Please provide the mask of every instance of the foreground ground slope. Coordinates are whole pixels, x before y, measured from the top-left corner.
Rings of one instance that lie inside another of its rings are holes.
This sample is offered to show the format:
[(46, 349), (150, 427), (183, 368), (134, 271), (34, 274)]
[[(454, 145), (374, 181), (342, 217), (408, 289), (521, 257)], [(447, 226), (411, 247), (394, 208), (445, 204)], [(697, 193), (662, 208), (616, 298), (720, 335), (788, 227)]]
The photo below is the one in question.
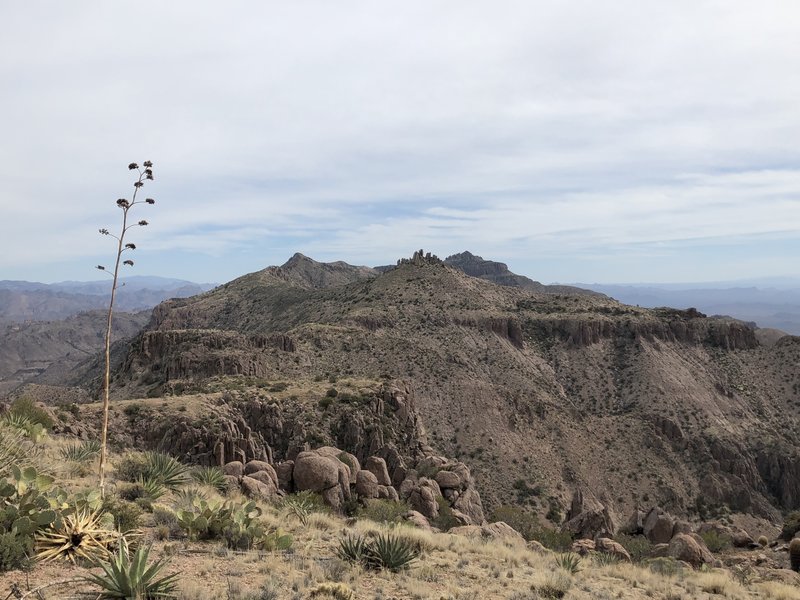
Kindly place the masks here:
[(247, 275), (197, 297), (167, 301), (157, 307), (147, 328), (134, 340), (114, 376), (114, 395), (119, 398), (172, 395), (205, 389), (216, 378), (233, 377), (252, 381), (335, 381), (340, 377), (404, 381), (412, 388), (426, 428), (426, 439), (436, 452), (468, 461), (487, 508), (520, 501), (559, 522), (575, 490), (598, 497), (620, 522), (637, 506), (659, 505), (677, 514), (706, 515), (732, 510), (778, 519), (779, 511), (800, 507), (799, 413), (800, 339), (788, 336), (769, 347), (760, 344), (753, 329), (738, 321), (707, 318), (696, 312), (629, 307), (602, 296), (544, 293), (502, 286), (468, 276), (436, 259), (419, 256), (381, 274), (343, 264), (323, 265), (300, 256), (294, 263)]

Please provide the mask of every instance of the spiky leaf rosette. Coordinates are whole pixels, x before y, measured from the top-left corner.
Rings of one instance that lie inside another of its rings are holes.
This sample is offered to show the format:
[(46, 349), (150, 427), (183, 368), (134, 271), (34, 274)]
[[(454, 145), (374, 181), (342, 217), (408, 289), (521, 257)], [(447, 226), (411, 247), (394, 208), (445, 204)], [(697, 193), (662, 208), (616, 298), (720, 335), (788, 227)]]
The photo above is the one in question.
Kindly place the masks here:
[(119, 533), (103, 527), (103, 513), (99, 511), (85, 511), (81, 510), (69, 515), (64, 516), (59, 524), (36, 535), (37, 559), (43, 562), (47, 562), (55, 560), (69, 560), (74, 564), (79, 557), (93, 563), (109, 555), (109, 547), (119, 539)]
[(166, 559), (158, 560), (148, 564), (150, 548), (146, 546), (140, 546), (131, 556), (127, 544), (123, 541), (120, 545), (117, 553), (108, 561), (99, 563), (103, 574), (90, 574), (86, 576), (86, 580), (100, 587), (101, 591), (99, 598), (126, 600), (132, 598), (144, 600), (150, 600), (174, 598), (177, 585), (178, 573), (160, 577), (161, 572), (166, 565)]

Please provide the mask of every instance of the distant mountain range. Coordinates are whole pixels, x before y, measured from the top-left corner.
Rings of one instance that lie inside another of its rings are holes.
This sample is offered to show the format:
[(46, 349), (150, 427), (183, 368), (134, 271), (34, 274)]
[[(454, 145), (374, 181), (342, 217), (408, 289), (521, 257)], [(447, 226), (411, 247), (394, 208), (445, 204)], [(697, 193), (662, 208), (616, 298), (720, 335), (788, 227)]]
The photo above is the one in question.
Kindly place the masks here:
[[(107, 308), (111, 284), (110, 280), (84, 282), (68, 281), (51, 284), (5, 280), (0, 282), (0, 324), (64, 319), (85, 311)], [(150, 308), (169, 298), (189, 297), (213, 288), (214, 284), (200, 284), (178, 279), (144, 276), (123, 278), (119, 289), (115, 306), (118, 310), (133, 312)]]
[(794, 335), (800, 335), (800, 281), (787, 278), (732, 282), (715, 282), (688, 284), (596, 284), (580, 283), (575, 285), (608, 295), (625, 304), (649, 308), (660, 307), (687, 308), (692, 307), (710, 315), (725, 315), (757, 324), (760, 328), (775, 328)]

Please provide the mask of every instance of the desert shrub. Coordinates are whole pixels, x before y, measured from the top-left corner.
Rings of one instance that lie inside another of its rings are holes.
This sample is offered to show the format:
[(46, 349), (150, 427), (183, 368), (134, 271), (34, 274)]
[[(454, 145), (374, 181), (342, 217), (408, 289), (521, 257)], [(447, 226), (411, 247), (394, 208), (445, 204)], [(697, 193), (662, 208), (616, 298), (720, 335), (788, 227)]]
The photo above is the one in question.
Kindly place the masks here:
[(536, 590), (540, 598), (547, 599), (559, 599), (564, 598), (572, 587), (572, 580), (566, 573), (552, 573), (546, 577), (544, 582), (536, 586)]
[(443, 531), (447, 531), (452, 528), (460, 525), (461, 523), (455, 516), (451, 507), (446, 499), (440, 496), (439, 495), (436, 499), (439, 509), (437, 517), (431, 521), (431, 524)]
[(732, 543), (731, 537), (725, 534), (718, 533), (717, 531), (709, 530), (700, 534), (701, 537), (710, 551), (716, 553), (726, 550), (731, 547)]
[(659, 557), (646, 561), (646, 562), (650, 570), (655, 573), (666, 576), (675, 576), (682, 572), (683, 569), (680, 563), (673, 558), (669, 557)]
[(12, 413), (9, 412), (2, 417), (2, 424), (11, 429), (15, 430), (20, 433), (25, 437), (36, 443), (40, 441), (46, 437), (47, 431), (42, 424), (33, 421), (25, 415)]
[(329, 388), (326, 393), (326, 397), (331, 398), (335, 398), (338, 396), (339, 392), (334, 388)]
[(39, 407), (30, 399), (26, 397), (20, 397), (12, 403), (9, 413), (12, 415), (16, 415), (27, 418), (32, 422), (41, 425), (47, 431), (51, 430), (54, 424), (53, 420), (47, 411)]
[(652, 544), (645, 536), (639, 535), (630, 535), (620, 534), (614, 538), (619, 543), (627, 550), (630, 555), (633, 562), (639, 562), (645, 559), (649, 556), (652, 549)]
[(757, 540), (760, 546), (765, 547), (769, 544), (769, 540), (766, 536), (762, 535)]
[(549, 549), (560, 552), (568, 551), (571, 547), (573, 540), (571, 535), (567, 532), (542, 526), (535, 515), (517, 506), (507, 505), (502, 505), (495, 510), (492, 515), (492, 521), (503, 521), (515, 529), (528, 541), (537, 541)]
[(403, 516), (411, 510), (406, 502), (382, 499), (372, 499), (367, 501), (366, 505), (360, 508), (357, 514), (358, 517), (368, 519), (376, 522), (389, 523), (395, 523), (403, 521)]
[(107, 496), (103, 502), (103, 510), (112, 515), (114, 521), (114, 525), (119, 531), (126, 532), (136, 530), (140, 524), (141, 517), (144, 512), (140, 506), (135, 503), (119, 498), (115, 498), (111, 496)]
[(0, 423), (0, 477), (7, 475), (12, 464), (22, 467), (29, 466), (30, 461), (35, 458), (38, 451), (34, 449), (33, 445), (27, 440), (25, 434), (20, 431)]
[(800, 511), (794, 511), (787, 516), (782, 527), (781, 536), (782, 539), (787, 541), (791, 540), (798, 531), (800, 531)]
[(9, 531), (10, 532), (0, 533), (0, 572), (3, 572), (26, 567), (29, 563), (29, 557), (32, 553), (33, 549), (33, 537), (29, 535), (23, 535)]

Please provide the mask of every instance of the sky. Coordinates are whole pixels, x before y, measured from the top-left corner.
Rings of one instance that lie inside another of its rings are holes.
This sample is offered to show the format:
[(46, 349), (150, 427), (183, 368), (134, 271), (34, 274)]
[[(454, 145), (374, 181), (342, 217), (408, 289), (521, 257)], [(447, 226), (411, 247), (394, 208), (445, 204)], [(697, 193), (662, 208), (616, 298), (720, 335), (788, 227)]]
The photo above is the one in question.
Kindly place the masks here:
[(800, 4), (795, 0), (569, 0), (271, 1), (69, 2), (0, 0), (0, 115), (0, 278), (44, 281), (98, 279), (94, 265), (114, 262), (114, 240), (97, 234), (98, 228), (119, 229), (121, 214), (115, 201), (134, 192), (128, 163), (153, 160), (155, 179), (141, 190), (157, 203), (134, 207), (132, 215), (151, 224), (128, 232), (135, 266), (125, 272), (219, 283), (285, 261), (297, 251), (319, 260), (371, 265), (390, 264), (420, 248), (443, 257), (466, 249), (543, 282), (683, 282), (800, 275)]

